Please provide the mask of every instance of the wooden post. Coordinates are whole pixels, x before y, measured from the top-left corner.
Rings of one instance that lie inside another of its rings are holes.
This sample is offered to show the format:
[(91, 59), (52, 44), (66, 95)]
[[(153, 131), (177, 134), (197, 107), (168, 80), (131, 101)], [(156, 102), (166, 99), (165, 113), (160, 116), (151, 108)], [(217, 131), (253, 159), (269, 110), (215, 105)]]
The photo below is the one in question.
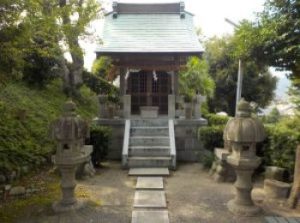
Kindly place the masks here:
[(300, 145), (298, 145), (296, 152), (295, 168), (294, 173), (294, 180), (291, 192), (288, 200), (288, 204), (289, 208), (293, 208), (292, 209), (296, 208), (300, 198)]

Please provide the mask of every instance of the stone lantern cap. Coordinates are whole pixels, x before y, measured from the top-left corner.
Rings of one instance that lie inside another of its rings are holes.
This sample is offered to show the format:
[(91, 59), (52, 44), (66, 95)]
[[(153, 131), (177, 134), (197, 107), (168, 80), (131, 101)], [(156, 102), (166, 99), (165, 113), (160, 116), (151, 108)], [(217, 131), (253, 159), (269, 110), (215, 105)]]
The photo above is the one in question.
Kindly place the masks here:
[(252, 109), (249, 102), (248, 102), (243, 99), (239, 102), (238, 107), (238, 112), (236, 116), (237, 117), (232, 118), (228, 121), (224, 130), (223, 139), (226, 141), (245, 143), (255, 143), (260, 142), (264, 140), (266, 136), (265, 131), (263, 125), (260, 120), (259, 120), (255, 118), (251, 117)]

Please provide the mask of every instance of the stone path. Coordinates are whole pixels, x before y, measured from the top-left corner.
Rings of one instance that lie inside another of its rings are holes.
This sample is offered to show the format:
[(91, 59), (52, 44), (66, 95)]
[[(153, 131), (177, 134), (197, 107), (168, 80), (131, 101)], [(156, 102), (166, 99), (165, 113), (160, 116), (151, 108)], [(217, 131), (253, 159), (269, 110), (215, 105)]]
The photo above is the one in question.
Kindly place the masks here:
[(141, 169), (132, 169), (129, 171), (129, 175), (133, 174), (138, 177), (136, 187), (133, 206), (132, 219), (131, 223), (169, 223), (169, 214), (168, 214), (166, 198), (164, 190), (163, 176), (170, 174), (167, 168), (153, 168), (145, 169), (139, 168)]
[(131, 176), (168, 176), (169, 174), (169, 170), (166, 168), (131, 168), (129, 171), (128, 175)]

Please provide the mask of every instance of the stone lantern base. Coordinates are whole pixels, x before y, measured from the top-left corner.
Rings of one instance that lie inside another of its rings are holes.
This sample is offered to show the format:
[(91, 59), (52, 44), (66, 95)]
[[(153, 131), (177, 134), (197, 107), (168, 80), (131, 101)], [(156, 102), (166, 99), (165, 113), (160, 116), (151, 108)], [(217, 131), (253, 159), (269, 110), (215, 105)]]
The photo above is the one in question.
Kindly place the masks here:
[(75, 211), (79, 209), (83, 208), (87, 206), (87, 201), (81, 200), (79, 200), (74, 203), (69, 205), (63, 204), (62, 202), (58, 201), (53, 203), (52, 208), (55, 211), (53, 212), (59, 213), (73, 211)]
[(237, 204), (236, 203), (235, 199), (231, 200), (230, 200), (227, 205), (228, 209), (233, 213), (240, 216), (251, 217), (249, 216), (254, 216), (260, 213), (261, 212), (261, 208), (257, 206), (251, 205), (250, 206)]
[(260, 165), (261, 159), (257, 157), (250, 159), (236, 159), (232, 155), (226, 158), (228, 162), (235, 170), (237, 178), (234, 185), (236, 190), (236, 194), (234, 199), (228, 202), (228, 209), (235, 214), (241, 216), (253, 216), (257, 215), (261, 211), (260, 207), (256, 207), (251, 197), (251, 192), (253, 187), (252, 182), (252, 175), (256, 167)]

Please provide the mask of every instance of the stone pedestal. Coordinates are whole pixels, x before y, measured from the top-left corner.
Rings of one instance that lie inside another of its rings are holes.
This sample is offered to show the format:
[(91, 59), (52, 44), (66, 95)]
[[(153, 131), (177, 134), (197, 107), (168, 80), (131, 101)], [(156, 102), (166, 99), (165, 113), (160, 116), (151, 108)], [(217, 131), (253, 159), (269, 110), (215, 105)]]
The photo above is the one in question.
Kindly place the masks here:
[(188, 120), (192, 119), (193, 113), (193, 108), (192, 103), (186, 103), (184, 104), (185, 114), (185, 119), (189, 119)]
[(169, 119), (175, 119), (175, 95), (168, 95), (168, 115)]
[[(234, 185), (236, 190), (236, 194), (234, 199), (233, 199), (228, 202), (228, 209), (235, 214), (242, 216), (253, 216), (258, 214), (261, 210), (258, 206), (255, 206), (251, 197), (251, 192), (253, 187), (252, 182), (252, 175), (254, 171), (254, 170), (259, 164), (261, 162), (259, 158), (257, 158), (257, 160), (251, 164), (249, 162), (249, 166), (245, 168), (235, 165), (236, 161), (233, 159), (230, 160), (230, 157), (228, 157), (228, 162), (233, 165), (233, 167), (235, 170), (237, 179)], [(245, 161), (248, 162), (250, 161)]]
[(69, 166), (59, 166), (61, 174), (61, 181), (62, 199), (59, 201), (54, 203), (52, 207), (55, 212), (65, 212), (78, 209), (84, 207), (86, 203), (83, 201), (78, 201), (75, 196), (75, 188), (76, 186), (75, 173), (77, 166), (71, 165)]
[(123, 98), (123, 114), (125, 119), (129, 119), (131, 115), (131, 95), (124, 95)]
[(200, 119), (201, 117), (201, 108), (202, 102), (203, 104), (206, 100), (206, 97), (201, 95), (196, 95), (195, 106), (194, 111), (194, 115), (195, 119)]

